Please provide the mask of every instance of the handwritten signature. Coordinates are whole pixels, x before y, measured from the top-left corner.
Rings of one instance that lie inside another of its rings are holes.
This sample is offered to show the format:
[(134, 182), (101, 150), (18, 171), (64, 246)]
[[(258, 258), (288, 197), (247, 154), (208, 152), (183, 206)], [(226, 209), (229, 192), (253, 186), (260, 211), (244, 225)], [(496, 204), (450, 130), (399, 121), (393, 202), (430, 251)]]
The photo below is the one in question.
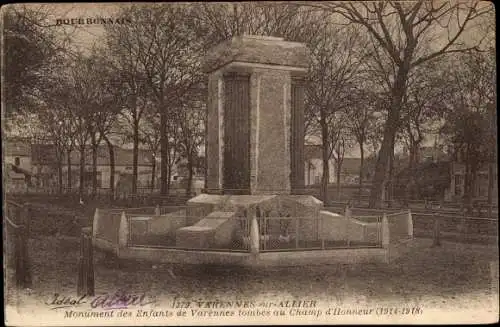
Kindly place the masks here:
[(51, 301), (46, 302), (46, 305), (51, 306), (51, 310), (54, 310), (64, 308), (81, 306), (87, 304), (93, 309), (98, 308), (106, 310), (117, 309), (124, 309), (135, 306), (144, 306), (155, 303), (155, 299), (149, 296), (145, 293), (129, 293), (119, 289), (118, 291), (111, 293), (89, 297), (90, 296), (85, 295), (78, 297), (63, 295), (55, 293)]

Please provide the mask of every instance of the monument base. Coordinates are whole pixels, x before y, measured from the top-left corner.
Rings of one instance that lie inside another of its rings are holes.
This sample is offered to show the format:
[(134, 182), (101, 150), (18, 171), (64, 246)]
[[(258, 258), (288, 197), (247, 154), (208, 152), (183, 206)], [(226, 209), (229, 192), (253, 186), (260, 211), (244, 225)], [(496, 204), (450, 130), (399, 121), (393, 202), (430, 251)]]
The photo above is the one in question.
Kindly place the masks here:
[(242, 215), (246, 209), (247, 212), (259, 208), (261, 213), (270, 217), (283, 217), (316, 218), (323, 207), (323, 202), (312, 196), (308, 195), (227, 195), (205, 194), (201, 194), (187, 201), (187, 208), (188, 224), (195, 224), (213, 211), (232, 212), (237, 212)]
[(256, 217), (259, 221), (259, 227), (260, 233), (264, 239), (273, 237), (286, 239), (299, 237), (303, 241), (317, 240), (320, 231), (319, 220), (320, 211), (323, 207), (323, 202), (309, 195), (226, 195), (202, 194), (190, 199), (187, 203), (186, 218), (187, 226), (177, 230), (177, 240), (176, 245), (186, 248), (200, 246), (199, 242), (202, 242), (205, 248), (223, 246), (229, 246), (228, 242), (233, 239), (235, 234), (241, 234), (242, 242), (248, 241), (249, 233), (243, 226), (247, 226), (243, 221), (250, 222), (252, 217)]

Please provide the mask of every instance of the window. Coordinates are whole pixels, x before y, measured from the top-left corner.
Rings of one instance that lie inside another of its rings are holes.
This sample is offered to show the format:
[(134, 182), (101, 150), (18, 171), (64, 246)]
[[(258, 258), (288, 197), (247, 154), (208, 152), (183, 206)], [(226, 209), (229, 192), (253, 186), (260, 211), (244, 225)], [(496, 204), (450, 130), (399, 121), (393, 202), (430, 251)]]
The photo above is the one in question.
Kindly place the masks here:
[(15, 166), (19, 166), (20, 164), (20, 158), (19, 157), (15, 157)]

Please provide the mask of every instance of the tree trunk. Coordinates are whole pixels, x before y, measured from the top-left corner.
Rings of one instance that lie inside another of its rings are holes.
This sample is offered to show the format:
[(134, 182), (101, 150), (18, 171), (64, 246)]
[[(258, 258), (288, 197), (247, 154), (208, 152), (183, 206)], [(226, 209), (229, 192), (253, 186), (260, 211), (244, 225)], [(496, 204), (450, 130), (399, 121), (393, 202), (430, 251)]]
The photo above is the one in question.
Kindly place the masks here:
[(494, 178), (494, 168), (493, 163), (488, 163), (488, 210), (489, 216), (491, 216), (491, 210), (493, 202), (493, 198)]
[(80, 183), (79, 188), (79, 194), (81, 198), (82, 198), (84, 194), (85, 180), (84, 176), (85, 170), (85, 148), (84, 146), (80, 146), (79, 153), (80, 151), (80, 161), (79, 165), (80, 165), (79, 169), (80, 173), (79, 179)]
[(72, 187), (72, 183), (71, 158), (71, 150), (67, 150), (67, 189), (68, 192), (71, 192)]
[(96, 197), (97, 191), (97, 156), (98, 146), (95, 139), (95, 135), (93, 138), (92, 151), (92, 195)]
[(135, 118), (133, 125), (133, 167), (132, 188), (132, 194), (135, 195), (137, 194), (138, 172), (138, 158), (139, 136), (139, 120)]
[(415, 174), (415, 149), (412, 141), (410, 141), (409, 152), (408, 173), (408, 182), (405, 188), (405, 198), (407, 202), (411, 199), (413, 199), (413, 188), (416, 183)]
[(320, 189), (321, 198), (324, 203), (328, 203), (328, 183), (330, 180), (330, 165), (328, 164), (330, 157), (328, 151), (328, 128), (325, 124), (321, 126), (323, 142), (322, 150), (323, 168), (323, 176), (321, 176), (321, 191)]
[(340, 182), (341, 175), (342, 159), (341, 161), (339, 157), (338, 160), (336, 162), (336, 171), (337, 189), (337, 197), (340, 202), (341, 200), (341, 180)]
[(58, 193), (61, 194), (63, 193), (63, 162), (62, 155), (58, 155), (57, 161), (58, 177)]
[(383, 194), (384, 194), (387, 175), (387, 170), (392, 150), (393, 153), (393, 146), (395, 137), (398, 127), (401, 107), (404, 95), (406, 91), (406, 84), (408, 69), (409, 63), (403, 63), (403, 66), (398, 69), (398, 73), (391, 93), (392, 97), (391, 106), (390, 106), (387, 120), (384, 129), (383, 139), (376, 163), (375, 171), (372, 185), (370, 193), (369, 206), (371, 208), (380, 208)]
[(188, 178), (187, 182), (186, 191), (186, 195), (189, 196), (191, 195), (192, 184), (193, 176), (193, 153), (189, 153), (187, 159)]
[(169, 176), (169, 155), (168, 136), (168, 132), (167, 128), (168, 118), (166, 113), (163, 107), (160, 107), (161, 110), (160, 115), (160, 130), (161, 128), (160, 143), (161, 158), (160, 169), (160, 195), (167, 195), (168, 193), (170, 179)]
[(323, 170), (321, 186), (320, 192), (320, 196), (325, 204), (328, 203), (328, 194), (329, 172), (329, 158), (330, 158), (329, 154), (328, 127), (326, 121), (324, 109), (321, 109), (321, 117), (320, 121), (322, 141), (322, 160)]
[(359, 195), (360, 199), (362, 195), (363, 186), (364, 160), (364, 151), (363, 142), (360, 142), (360, 162), (359, 181)]
[(152, 194), (154, 192), (155, 184), (156, 166), (156, 156), (154, 156), (152, 162), (152, 167), (151, 184), (151, 190)]
[(394, 144), (393, 142), (391, 152), (389, 160), (388, 173), (387, 172), (388, 178), (388, 186), (386, 194), (387, 194), (387, 206), (390, 207), (392, 206), (392, 203), (394, 195), (393, 196), (394, 190), (394, 180), (393, 182), (394, 176)]
[[(167, 167), (167, 174), (165, 186), (166, 186), (166, 195), (170, 194), (171, 182), (172, 176), (172, 172), (173, 164), (168, 164)], [(169, 156), (170, 158), (170, 155)]]
[(109, 159), (110, 173), (109, 185), (110, 191), (110, 197), (112, 201), (114, 199), (115, 191), (115, 163), (114, 148), (108, 137), (104, 135), (103, 137), (108, 147), (109, 155), (110, 161)]
[(471, 179), (471, 175), (470, 152), (469, 145), (467, 145), (467, 148), (465, 158), (465, 166), (464, 187), (464, 192), (463, 201), (464, 205), (469, 213), (472, 211), (472, 198)]

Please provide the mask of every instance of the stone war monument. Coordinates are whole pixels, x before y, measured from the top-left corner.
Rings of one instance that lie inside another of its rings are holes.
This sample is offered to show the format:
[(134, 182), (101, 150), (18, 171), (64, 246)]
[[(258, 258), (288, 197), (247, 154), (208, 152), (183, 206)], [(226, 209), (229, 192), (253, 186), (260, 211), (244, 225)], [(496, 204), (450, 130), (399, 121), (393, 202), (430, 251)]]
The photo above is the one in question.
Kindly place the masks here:
[(303, 188), (304, 180), (304, 85), (302, 80), (308, 68), (309, 60), (308, 51), (304, 44), (292, 42), (285, 42), (282, 38), (249, 36), (241, 36), (233, 39), (214, 48), (206, 57), (204, 70), (209, 73), (208, 125), (207, 172), (208, 192), (228, 194), (290, 194)]
[[(226, 224), (231, 231), (231, 217), (254, 213), (272, 216), (302, 216), (313, 217), (318, 215), (323, 203), (312, 196), (302, 195), (304, 184), (304, 77), (309, 67), (309, 54), (305, 44), (285, 41), (281, 38), (260, 36), (239, 36), (217, 46), (207, 53), (203, 69), (209, 74), (208, 91), (207, 152), (207, 192), (188, 201), (188, 226), (177, 231), (177, 241), (187, 246), (196, 241), (199, 245), (204, 242), (197, 237), (204, 233), (209, 234)], [(318, 226), (309, 226), (314, 230)]]

